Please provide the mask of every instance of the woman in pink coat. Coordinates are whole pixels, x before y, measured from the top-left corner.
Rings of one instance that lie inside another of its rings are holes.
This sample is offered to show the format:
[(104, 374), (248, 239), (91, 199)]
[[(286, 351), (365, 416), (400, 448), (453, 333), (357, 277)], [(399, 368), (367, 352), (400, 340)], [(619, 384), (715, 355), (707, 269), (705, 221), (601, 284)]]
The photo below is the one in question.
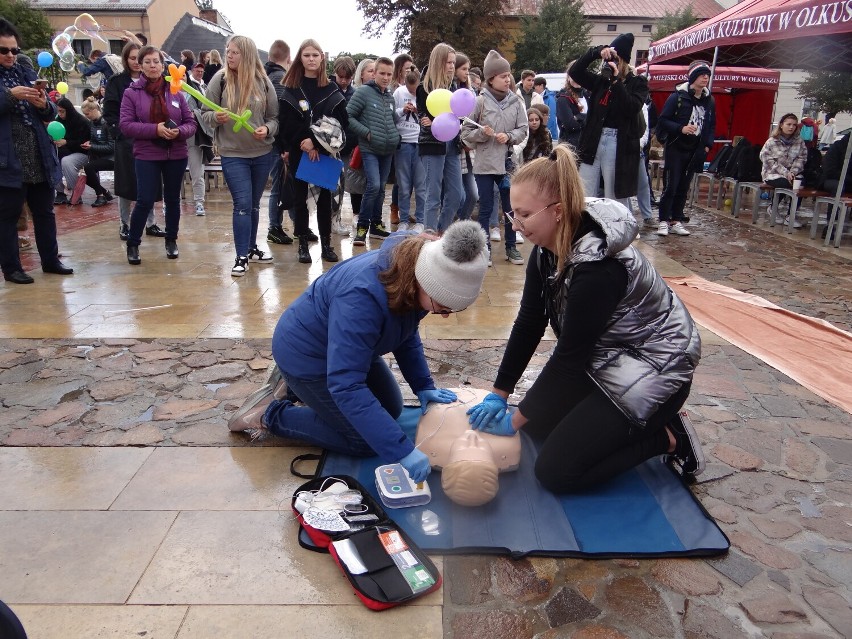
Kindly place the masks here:
[(197, 125), (182, 93), (171, 94), (163, 75), (164, 57), (156, 47), (144, 46), (137, 55), (142, 67), (142, 75), (128, 87), (121, 104), (120, 127), (122, 134), (134, 140), (133, 150), (137, 183), (137, 200), (130, 219), (130, 231), (127, 243), (127, 256), (129, 264), (140, 265), (139, 247), (148, 213), (153, 207), (159, 184), (162, 181), (166, 224), (165, 244), (167, 257), (175, 260), (178, 256), (177, 241), (180, 217), (180, 190), (187, 164), (188, 152), (186, 140), (195, 134)]

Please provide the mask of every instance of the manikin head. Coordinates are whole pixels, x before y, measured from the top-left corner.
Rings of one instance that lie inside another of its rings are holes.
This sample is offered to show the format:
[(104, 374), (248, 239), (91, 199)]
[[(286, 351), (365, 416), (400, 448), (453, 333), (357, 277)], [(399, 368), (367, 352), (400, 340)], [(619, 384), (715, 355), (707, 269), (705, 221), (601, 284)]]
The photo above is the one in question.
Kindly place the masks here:
[(443, 491), (453, 502), (463, 506), (479, 506), (488, 503), (496, 496), (499, 487), (498, 478), (499, 470), (494, 461), (494, 454), (489, 444), (476, 431), (467, 430), (455, 440), (451, 448), (449, 462), (443, 469), (441, 479)]

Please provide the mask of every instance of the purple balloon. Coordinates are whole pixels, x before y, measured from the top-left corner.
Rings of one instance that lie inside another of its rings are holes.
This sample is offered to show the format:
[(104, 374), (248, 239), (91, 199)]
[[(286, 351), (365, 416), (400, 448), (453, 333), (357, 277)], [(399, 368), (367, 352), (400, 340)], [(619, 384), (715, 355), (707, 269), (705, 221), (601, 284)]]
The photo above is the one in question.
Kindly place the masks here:
[(460, 125), (458, 118), (452, 113), (442, 113), (435, 118), (432, 123), (431, 128), (432, 135), (438, 140), (443, 142), (447, 142), (451, 140), (459, 133)]
[(464, 88), (454, 92), (450, 100), (450, 104), (452, 113), (459, 118), (463, 118), (468, 116), (474, 111), (476, 97), (474, 93), (468, 89)]

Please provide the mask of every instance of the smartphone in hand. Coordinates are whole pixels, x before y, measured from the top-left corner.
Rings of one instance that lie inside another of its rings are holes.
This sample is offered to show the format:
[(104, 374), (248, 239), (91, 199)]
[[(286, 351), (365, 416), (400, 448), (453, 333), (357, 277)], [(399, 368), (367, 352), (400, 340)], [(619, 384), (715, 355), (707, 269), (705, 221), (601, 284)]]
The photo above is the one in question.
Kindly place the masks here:
[(171, 129), (177, 129), (178, 125), (173, 121), (174, 120), (168, 119), (164, 124), (165, 127)]
[(34, 88), (41, 90), (43, 90), (47, 89), (48, 85), (48, 81), (45, 79), (37, 79), (32, 82)]

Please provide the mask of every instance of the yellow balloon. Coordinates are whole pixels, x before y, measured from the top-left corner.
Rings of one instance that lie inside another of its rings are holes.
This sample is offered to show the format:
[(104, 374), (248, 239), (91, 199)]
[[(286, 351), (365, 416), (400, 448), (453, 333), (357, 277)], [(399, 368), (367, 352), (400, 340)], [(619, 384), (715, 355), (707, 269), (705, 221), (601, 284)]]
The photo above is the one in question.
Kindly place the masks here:
[(56, 89), (59, 94), (64, 95), (69, 91), (69, 87), (67, 83), (63, 81), (59, 81), (56, 86)]
[(452, 96), (452, 92), (446, 89), (434, 89), (427, 97), (426, 104), (429, 112), (434, 116), (444, 113), (452, 112), (450, 102)]

